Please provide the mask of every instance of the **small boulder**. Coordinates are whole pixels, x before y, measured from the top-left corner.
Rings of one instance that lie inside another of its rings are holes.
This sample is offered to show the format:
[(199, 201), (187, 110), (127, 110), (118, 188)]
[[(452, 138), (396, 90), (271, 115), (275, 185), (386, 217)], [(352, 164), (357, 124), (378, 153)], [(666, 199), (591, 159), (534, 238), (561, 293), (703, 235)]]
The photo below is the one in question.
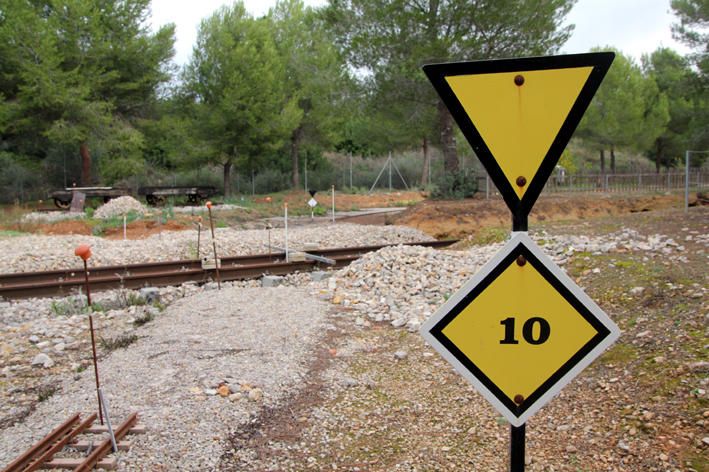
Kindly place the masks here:
[(405, 351), (399, 350), (401, 351), (396, 351), (394, 354), (395, 359), (399, 360), (403, 360), (407, 358), (408, 354), (406, 351)]
[(321, 271), (314, 271), (310, 273), (311, 275), (311, 280), (315, 282), (318, 282), (328, 278), (331, 276), (331, 272)]
[(46, 354), (40, 353), (32, 360), (31, 365), (34, 367), (38, 367), (40, 366), (46, 368), (50, 368), (54, 365), (54, 361)]
[(267, 275), (262, 277), (261, 281), (262, 287), (276, 287), (282, 284), (283, 280), (283, 277), (279, 276)]
[(160, 293), (158, 288), (154, 287), (145, 287), (140, 289), (139, 293), (141, 298), (148, 304), (152, 305), (160, 302)]

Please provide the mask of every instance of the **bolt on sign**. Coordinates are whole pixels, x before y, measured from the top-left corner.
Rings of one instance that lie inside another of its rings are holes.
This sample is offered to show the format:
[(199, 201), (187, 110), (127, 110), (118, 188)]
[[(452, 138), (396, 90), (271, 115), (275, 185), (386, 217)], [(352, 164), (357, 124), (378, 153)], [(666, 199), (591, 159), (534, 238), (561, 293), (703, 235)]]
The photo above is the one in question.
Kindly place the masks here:
[(513, 233), (504, 248), (424, 323), (421, 329), (422, 336), (511, 423), (510, 471), (524, 471), (525, 422), (619, 337), (619, 328), (527, 235), (528, 215), (610, 66), (614, 53), (591, 53), (572, 55), (424, 65), (426, 74), (500, 192), (511, 212)]

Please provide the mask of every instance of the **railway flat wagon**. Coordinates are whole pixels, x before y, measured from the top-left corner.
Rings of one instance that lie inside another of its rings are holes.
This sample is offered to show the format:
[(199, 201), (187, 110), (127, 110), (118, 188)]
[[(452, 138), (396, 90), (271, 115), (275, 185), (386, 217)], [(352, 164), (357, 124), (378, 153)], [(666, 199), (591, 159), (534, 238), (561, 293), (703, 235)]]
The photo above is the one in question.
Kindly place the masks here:
[(80, 192), (87, 197), (93, 197), (102, 198), (104, 202), (108, 202), (111, 198), (116, 198), (121, 196), (130, 195), (130, 190), (125, 188), (101, 187), (69, 187), (62, 190), (58, 190), (51, 193), (50, 196), (58, 208), (65, 209), (69, 208), (70, 206), (75, 192)]
[(189, 202), (196, 205), (217, 193), (217, 189), (212, 186), (149, 186), (139, 188), (138, 194), (145, 197), (148, 204), (153, 205), (162, 205), (167, 197), (173, 197), (186, 196)]

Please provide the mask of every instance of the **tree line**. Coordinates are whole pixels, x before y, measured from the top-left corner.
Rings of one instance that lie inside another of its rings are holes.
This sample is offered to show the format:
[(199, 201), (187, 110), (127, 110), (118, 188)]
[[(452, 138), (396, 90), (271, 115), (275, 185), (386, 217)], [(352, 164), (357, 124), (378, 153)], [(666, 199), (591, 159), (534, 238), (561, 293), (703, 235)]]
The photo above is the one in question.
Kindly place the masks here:
[[(441, 150), (446, 174), (459, 172), (459, 152), (469, 152), (451, 117), (420, 70), (423, 63), (553, 54), (565, 43), (574, 28), (563, 23), (575, 0), (332, 0), (321, 8), (306, 7), (301, 0), (280, 0), (264, 17), (251, 16), (240, 1), (220, 8), (201, 22), (191, 58), (183, 68), (173, 65), (175, 26), (169, 24), (154, 31), (149, 28), (150, 0), (5, 0), (0, 9), (0, 165), (3, 169), (0, 186), (17, 188), (18, 183), (33, 186), (120, 184), (153, 179), (165, 173), (209, 167), (221, 169), (225, 195), (231, 194), (232, 173), (252, 174), (268, 168), (290, 173), (293, 187), (299, 187), (305, 159), (310, 170), (326, 165), (324, 152), (336, 151), (366, 156), (391, 151), (421, 149), (424, 157), (420, 183), (427, 184), (431, 148)], [(677, 165), (686, 149), (709, 149), (707, 22), (709, 0), (672, 0), (672, 8), (678, 18), (673, 33), (693, 49), (686, 57), (662, 47), (637, 62), (620, 52), (576, 134), (599, 153), (601, 171), (614, 170), (616, 151), (627, 148), (647, 156), (659, 170)]]

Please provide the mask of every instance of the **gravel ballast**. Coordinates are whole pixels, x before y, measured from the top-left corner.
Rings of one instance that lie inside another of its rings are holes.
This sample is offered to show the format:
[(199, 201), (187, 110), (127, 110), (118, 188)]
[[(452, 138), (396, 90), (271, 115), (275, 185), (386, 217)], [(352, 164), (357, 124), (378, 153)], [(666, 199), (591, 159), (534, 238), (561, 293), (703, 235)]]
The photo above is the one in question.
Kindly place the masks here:
[[(500, 249), (501, 243), (454, 251), (441, 251), (418, 247), (396, 247), (370, 253), (324, 280), (312, 282), (309, 273), (285, 276), (281, 287), (256, 289), (257, 281), (223, 285), (223, 291), (189, 285), (159, 290), (167, 309), (141, 328), (132, 323), (151, 307), (135, 306), (95, 314), (101, 336), (112, 337), (127, 332), (139, 336), (129, 347), (102, 354), (101, 369), (106, 392), (118, 422), (132, 411), (140, 411), (149, 434), (134, 438), (134, 449), (119, 454), (122, 470), (221, 470), (218, 460), (235, 447), (226, 440), (235, 431), (261, 431), (259, 414), (273, 406), (311, 427), (295, 442), (266, 438), (262, 441), (278, 445), (287, 457), (281, 463), (280, 454), (257, 459), (248, 448), (237, 455), (248, 470), (322, 470), (337, 462), (340, 471), (356, 465), (361, 470), (459, 470), (437, 468), (443, 463), (480, 470), (500, 470), (508, 432), (488, 405), (416, 336), (390, 327), (413, 330)], [(0, 465), (7, 462), (75, 411), (89, 412), (96, 403), (88, 357), (85, 314), (58, 316), (51, 307), (62, 300), (0, 302), (0, 382), (14, 379), (22, 372), (33, 372), (37, 383), (48, 382), (59, 390), (11, 427), (0, 423)], [(697, 256), (684, 248), (687, 243), (704, 258), (708, 242), (705, 231), (688, 229), (674, 238), (625, 229), (600, 236), (531, 234), (544, 251), (564, 268), (573, 262), (589, 261), (577, 281), (583, 288), (586, 280), (628, 267), (603, 257), (633, 254), (639, 268), (669, 262), (680, 265)], [(646, 451), (633, 432), (617, 434), (600, 414), (592, 432), (585, 430), (566, 409), (548, 417), (539, 415), (530, 436), (531, 447), (543, 440), (535, 432), (543, 428), (559, 436), (569, 429), (576, 435), (580, 431), (602, 444), (594, 470), (642, 470), (624, 467), (619, 457), (632, 457), (623, 448), (627, 443), (634, 451)], [(318, 243), (324, 247), (382, 243), (382, 238), (427, 239), (421, 233), (406, 228), (339, 225), (291, 230), (291, 244)], [(302, 390), (309, 362), (325, 346), (339, 367), (323, 375), (331, 387), (324, 399), (336, 407), (292, 412), (286, 398)], [(431, 395), (441, 396), (442, 390), (453, 395), (454, 403), (469, 404), (464, 449), (437, 440), (446, 422), (439, 421), (438, 412), (428, 407)], [(360, 444), (372, 447), (372, 461), (385, 452), (377, 452), (379, 431), (400, 430), (406, 449), (416, 455), (397, 462), (397, 467), (386, 468), (382, 462), (361, 463)], [(615, 386), (630, 387), (620, 364), (582, 378), (565, 392), (581, 401)], [(149, 240), (123, 242), (99, 241), (105, 260), (120, 260), (130, 254), (123, 243), (136, 250), (146, 241), (177, 252), (190, 240), (179, 233), (164, 233)], [(261, 246), (267, 232), (220, 230), (219, 242), (235, 249)], [(335, 318), (363, 336), (335, 349), (321, 343)], [(683, 286), (690, 300), (706, 300), (705, 283)], [(628, 294), (652, 301), (653, 287), (647, 285), (629, 288)], [(363, 356), (384, 369), (379, 378), (362, 372)], [(61, 372), (78, 352), (82, 357), (83, 373)], [(573, 456), (574, 442), (561, 452), (544, 443), (546, 457)], [(431, 414), (432, 423), (419, 431), (407, 431), (422, 413)], [(55, 365), (30, 367), (34, 357), (44, 352)], [(621, 398), (602, 415), (617, 414), (631, 400)], [(478, 469), (461, 450), (480, 450)], [(629, 337), (644, 342), (645, 326), (639, 325)], [(29, 255), (32, 238), (14, 238), (12, 243), (22, 239), (21, 248)], [(412, 438), (433, 437), (435, 448), (414, 442)], [(401, 381), (411, 372), (422, 372), (409, 386)], [(539, 451), (529, 470), (551, 470), (538, 463)], [(220, 397), (218, 389), (226, 385), (233, 397)], [(476, 425), (499, 424), (492, 434)], [(116, 298), (116, 292), (105, 292), (97, 300)], [(371, 399), (372, 408), (363, 410), (362, 401)], [(558, 401), (545, 410), (550, 412), (564, 404)], [(65, 243), (72, 260), (74, 244)], [(426, 469), (427, 456), (438, 457)], [(336, 318), (326, 314), (331, 308), (339, 312)], [(562, 465), (568, 458), (549, 462)], [(705, 396), (706, 384), (697, 386)], [(668, 283), (661, 292), (675, 289)], [(16, 268), (5, 258), (10, 272)], [(341, 461), (350, 454), (353, 462)], [(497, 443), (482, 447), (493, 438)], [(380, 402), (390, 397), (388, 407)], [(668, 467), (647, 470), (676, 470)]]
[[(221, 456), (224, 438), (264, 405), (274, 404), (289, 390), (297, 387), (306, 368), (308, 354), (325, 328), (327, 305), (300, 288), (280, 287), (271, 289), (233, 287), (219, 291), (209, 290), (178, 301), (137, 333), (139, 339), (127, 348), (117, 349), (99, 363), (103, 389), (109, 401), (114, 425), (136, 410), (147, 429), (147, 434), (133, 437), (131, 451), (119, 453), (120, 470), (210, 470)], [(21, 423), (0, 432), (0, 464), (6, 464), (30, 445), (75, 412), (91, 412), (96, 406), (93, 372), (91, 368), (60, 382), (58, 392), (37, 406), (36, 410)], [(225, 386), (231, 391), (227, 397), (220, 396), (218, 388)]]
[[(78, 258), (74, 256), (74, 248), (80, 244), (89, 244), (93, 250), (90, 265), (114, 265), (187, 259), (194, 259), (197, 255), (197, 230), (163, 232), (145, 239), (137, 240), (109, 240), (91, 236), (49, 236), (31, 235), (0, 239), (0, 273), (52, 270), (81, 267)], [(291, 228), (288, 233), (290, 250), (301, 249), (306, 244), (313, 244), (320, 248), (382, 244), (393, 244), (418, 241), (429, 241), (434, 239), (415, 229), (395, 226), (365, 226), (353, 224), (337, 224), (320, 226)], [(264, 253), (268, 253), (269, 230), (247, 230), (239, 231), (228, 228), (215, 229), (219, 257)], [(270, 230), (270, 239), (273, 246), (285, 247), (285, 231), (280, 228)], [(203, 230), (201, 236), (201, 254), (212, 254), (212, 245), (209, 230)]]

